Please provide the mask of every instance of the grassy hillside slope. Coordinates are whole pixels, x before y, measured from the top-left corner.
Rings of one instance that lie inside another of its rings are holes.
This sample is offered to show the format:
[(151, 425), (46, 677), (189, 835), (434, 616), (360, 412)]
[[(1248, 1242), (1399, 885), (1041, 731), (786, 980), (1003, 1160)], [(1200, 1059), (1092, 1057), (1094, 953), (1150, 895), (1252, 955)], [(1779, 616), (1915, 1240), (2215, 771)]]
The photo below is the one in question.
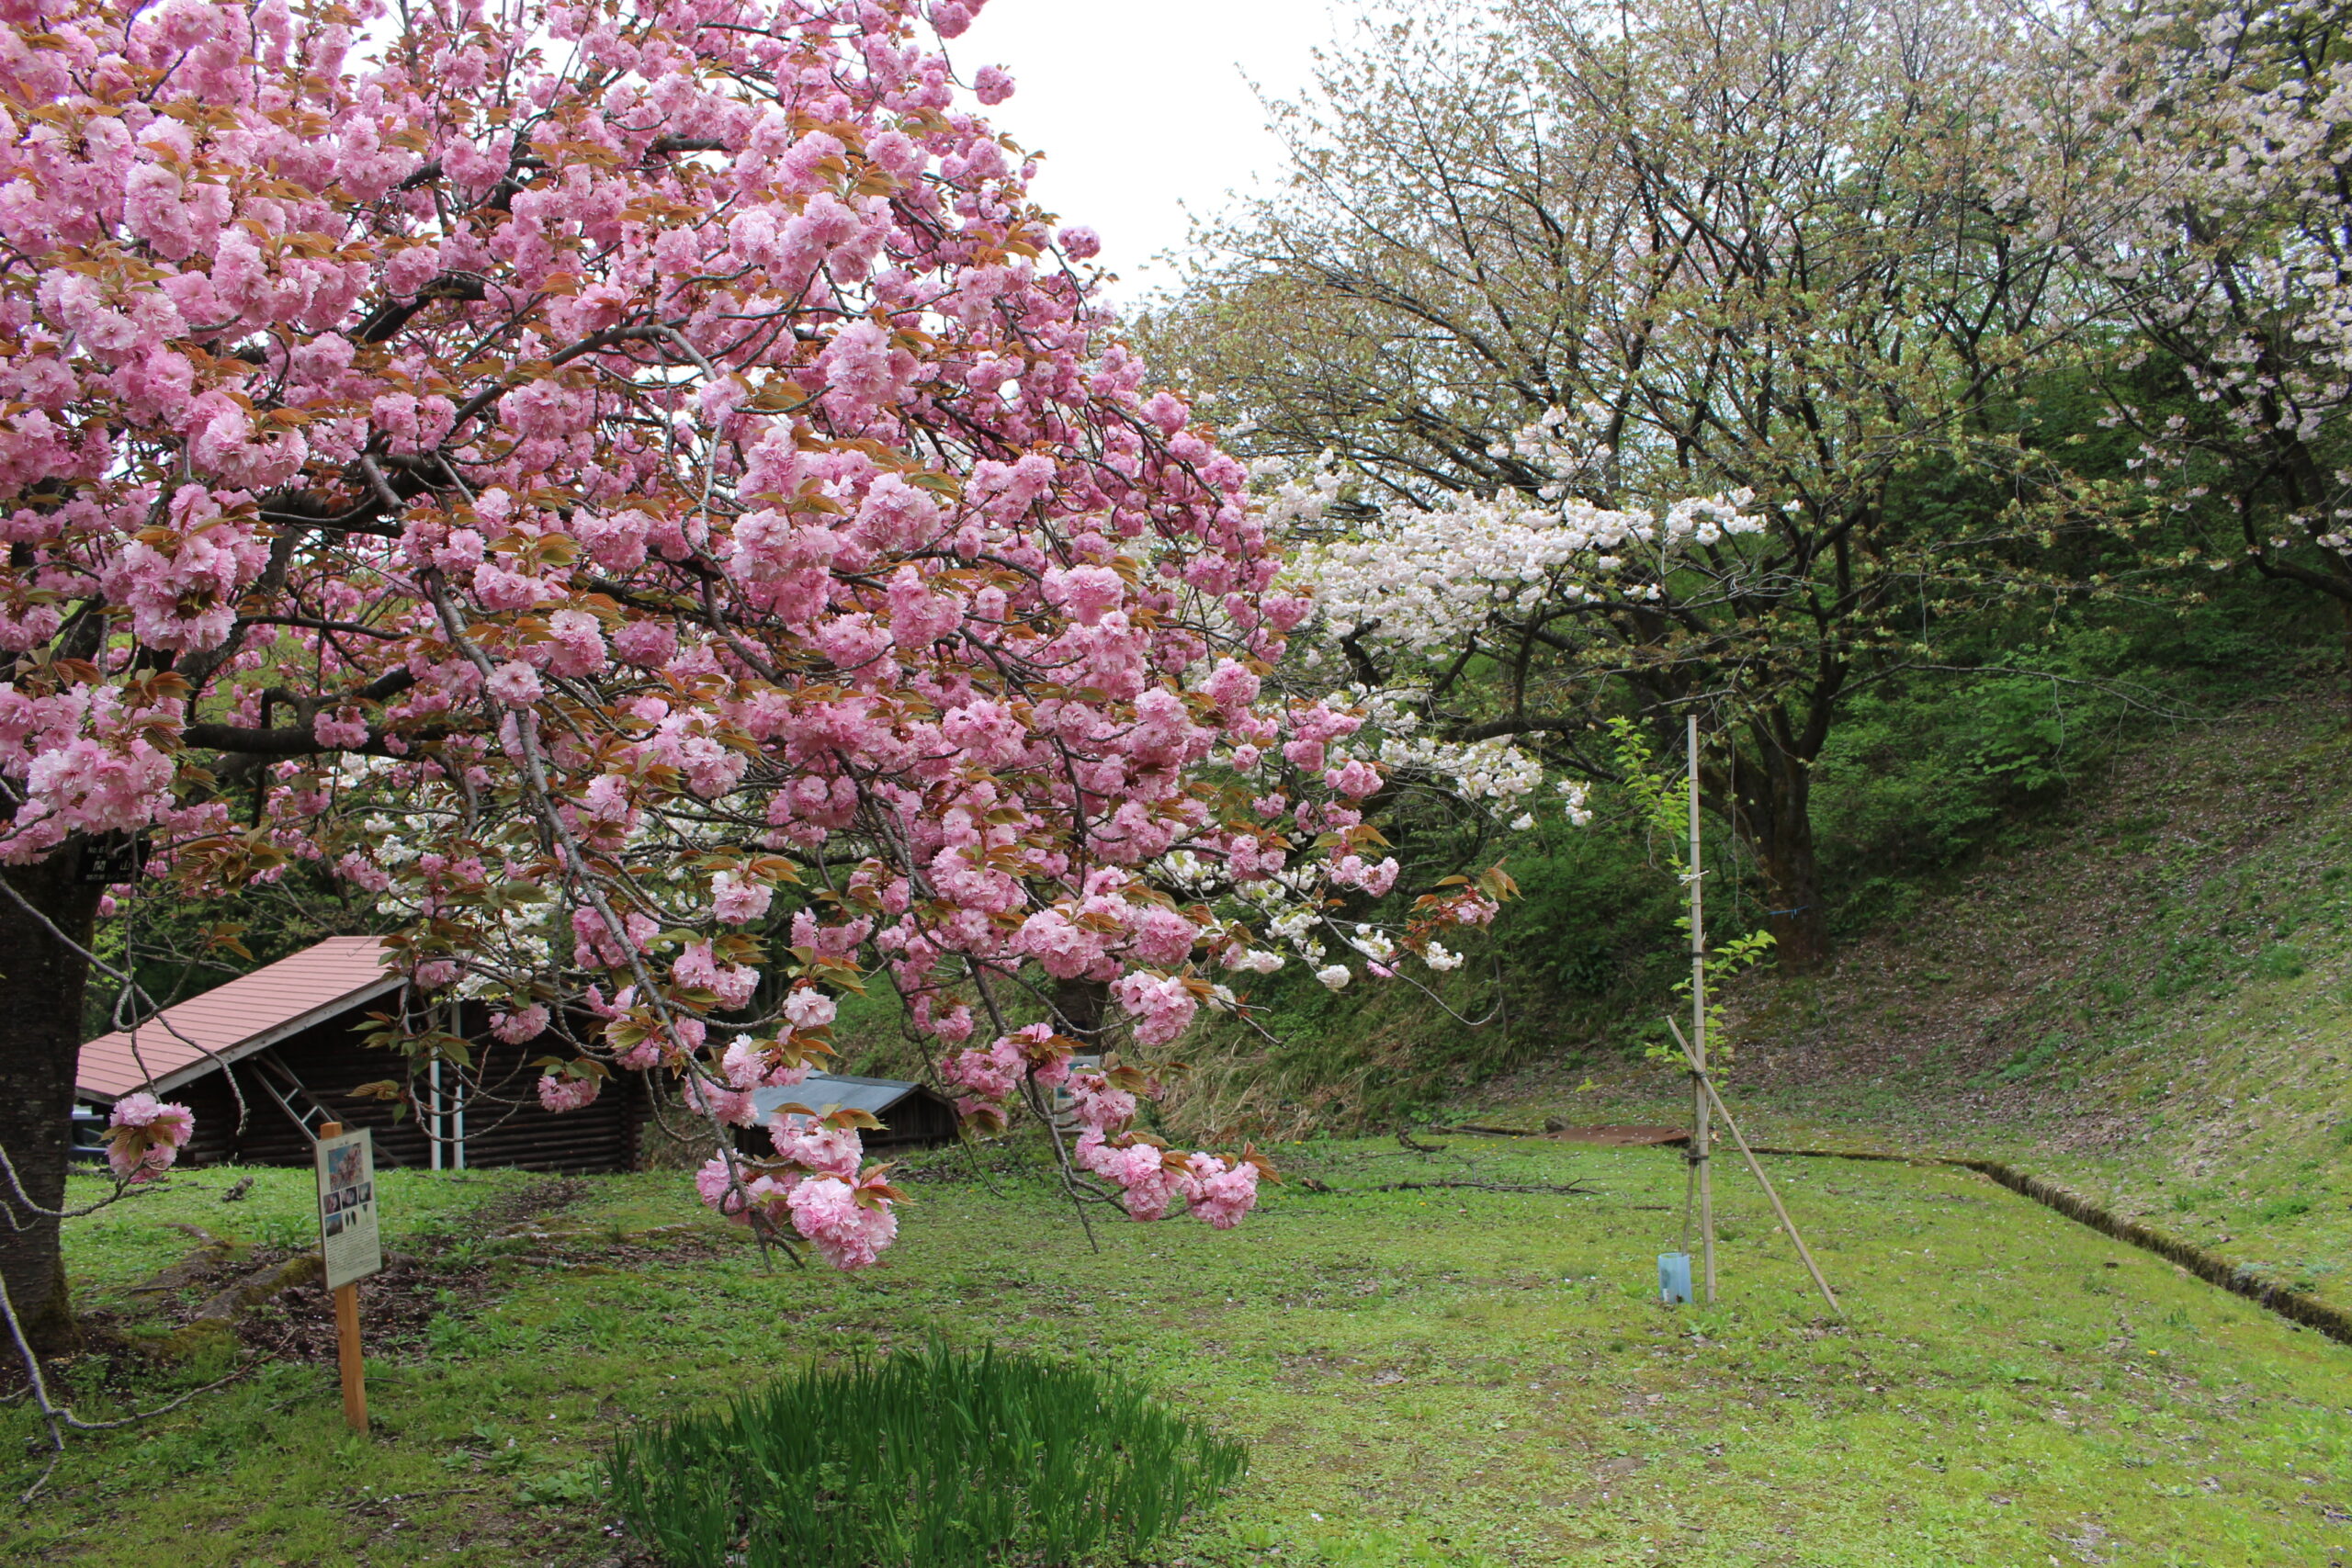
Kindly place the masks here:
[[(2064, 1181), (2119, 1210), (2274, 1277), (2352, 1306), (2352, 705), (2330, 696), (2267, 703), (2133, 747), (1984, 859), (1920, 895), (1904, 917), (1845, 945), (1830, 973), (1803, 979), (1761, 971), (1735, 985), (1726, 1000), (1736, 1062), (1732, 1097), (1760, 1140), (2001, 1158)], [(1489, 1085), (1457, 1107), (1490, 1118), (1676, 1116), (1681, 1085), (1665, 1070), (1632, 1061), (1558, 1060)]]

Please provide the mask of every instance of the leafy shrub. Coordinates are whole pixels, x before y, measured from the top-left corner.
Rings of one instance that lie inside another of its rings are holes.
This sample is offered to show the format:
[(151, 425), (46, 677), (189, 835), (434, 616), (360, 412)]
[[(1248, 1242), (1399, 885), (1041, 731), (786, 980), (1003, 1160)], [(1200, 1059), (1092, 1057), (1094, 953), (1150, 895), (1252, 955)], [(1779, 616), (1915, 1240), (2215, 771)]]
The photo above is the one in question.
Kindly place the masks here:
[[(1824, 891), (1839, 929), (1850, 931), (1897, 920), (1934, 874), (1988, 847), (2021, 848), (2076, 780), (2093, 773), (2125, 741), (2166, 734), (2183, 713), (2220, 713), (2255, 694), (2280, 689), (2299, 678), (2278, 647), (2328, 649), (2335, 633), (2317, 604), (2281, 603), (2260, 583), (2231, 576), (2195, 599), (2120, 597), (2019, 607), (1947, 605), (1929, 629), (1941, 668), (1899, 674), (1850, 694), (1814, 773), (1814, 819)], [(2137, 855), (2155, 846), (2161, 813), (2113, 824), (2119, 851)], [(2083, 559), (2073, 570), (2106, 570)]]
[(678, 1568), (806, 1568), (811, 1564), (944, 1568), (1014, 1561), (1061, 1565), (1106, 1549), (1132, 1551), (1150, 1543), (1245, 1472), (1246, 1449), (1172, 1413), (1123, 1378), (1105, 1371), (987, 1348), (965, 1353), (938, 1344), (832, 1371), (811, 1370), (735, 1401), (725, 1414), (680, 1416), (622, 1439), (610, 1461), (614, 1505), (629, 1528)]
[(2313, 1205), (2311, 1199), (2301, 1194), (2290, 1194), (2267, 1199), (2256, 1206), (2255, 1216), (2261, 1223), (2270, 1223), (2300, 1216), (2310, 1212)]

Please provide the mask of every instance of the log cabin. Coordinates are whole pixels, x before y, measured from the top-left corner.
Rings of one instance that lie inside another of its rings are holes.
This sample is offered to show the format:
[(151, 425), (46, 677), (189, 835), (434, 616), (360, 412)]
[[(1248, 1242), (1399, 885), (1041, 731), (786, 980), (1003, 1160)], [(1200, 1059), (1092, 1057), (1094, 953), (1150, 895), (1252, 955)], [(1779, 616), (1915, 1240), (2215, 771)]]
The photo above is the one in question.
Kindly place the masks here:
[[(535, 1059), (573, 1054), (559, 1036), (481, 1047), (481, 1089), (469, 1099), (459, 1094), (455, 1073), (418, 1087), (425, 1113), (395, 1118), (391, 1104), (356, 1090), (405, 1074), (402, 1057), (365, 1042), (379, 1026), (370, 1016), (398, 1010), (405, 981), (382, 968), (383, 946), (373, 937), (336, 936), (177, 1004), (135, 1029), (102, 1034), (82, 1045), (77, 1074), (78, 1122), (99, 1122), (119, 1097), (142, 1089), (187, 1106), (197, 1118), (194, 1136), (179, 1158), (187, 1164), (308, 1165), (316, 1126), (329, 1121), (372, 1130), (378, 1165), (428, 1169), (506, 1167), (568, 1174), (631, 1170), (646, 1164), (653, 1106), (646, 1075), (621, 1071), (592, 1106), (552, 1114), (537, 1102)], [(955, 1107), (936, 1091), (914, 1083), (819, 1074), (791, 1094), (767, 1094), (824, 1108), (842, 1103), (871, 1111), (886, 1124), (864, 1140), (876, 1152), (936, 1145), (956, 1137)], [(470, 1039), (485, 1039), (484, 1018), (469, 1014), (458, 1021)], [(755, 1133), (742, 1146), (765, 1153), (765, 1136)]]

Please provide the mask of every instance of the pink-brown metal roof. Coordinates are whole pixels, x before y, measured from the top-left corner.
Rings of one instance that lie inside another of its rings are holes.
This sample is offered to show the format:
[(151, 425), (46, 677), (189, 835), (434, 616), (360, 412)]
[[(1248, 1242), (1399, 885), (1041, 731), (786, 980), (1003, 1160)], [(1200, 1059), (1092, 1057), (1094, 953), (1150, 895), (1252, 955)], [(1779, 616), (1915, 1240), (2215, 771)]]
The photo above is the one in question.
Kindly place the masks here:
[(374, 937), (334, 937), (168, 1009), (133, 1032), (115, 1032), (87, 1042), (80, 1049), (76, 1088), (83, 1098), (108, 1101), (142, 1088), (161, 1094), (350, 1008), (398, 988), (401, 980), (381, 969), (382, 944)]

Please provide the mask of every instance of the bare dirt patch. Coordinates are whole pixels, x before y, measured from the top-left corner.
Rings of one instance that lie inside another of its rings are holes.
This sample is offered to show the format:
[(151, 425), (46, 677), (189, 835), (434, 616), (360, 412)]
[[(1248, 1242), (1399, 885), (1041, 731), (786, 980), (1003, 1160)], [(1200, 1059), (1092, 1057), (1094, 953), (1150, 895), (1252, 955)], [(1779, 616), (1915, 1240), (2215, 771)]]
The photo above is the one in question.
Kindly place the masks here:
[[(128, 1293), (154, 1303), (145, 1312), (102, 1309), (86, 1314), (85, 1323), (109, 1348), (145, 1345), (163, 1353), (193, 1346), (209, 1331), (227, 1333), (245, 1351), (282, 1360), (332, 1361), (337, 1353), (332, 1296), (322, 1285), (315, 1250), (235, 1246), (187, 1227), (200, 1243), (188, 1256)], [(464, 1238), (438, 1237), (415, 1253), (386, 1251), (384, 1269), (364, 1281), (363, 1338), (370, 1355), (399, 1357), (423, 1345), (430, 1320), (442, 1312), (469, 1308), (492, 1292), (495, 1269), (507, 1249), (471, 1246), (478, 1238), (543, 1237), (546, 1224), (593, 1190), (579, 1179), (557, 1178), (498, 1195), (469, 1216)], [(162, 1344), (133, 1337), (130, 1329), (171, 1329)]]

